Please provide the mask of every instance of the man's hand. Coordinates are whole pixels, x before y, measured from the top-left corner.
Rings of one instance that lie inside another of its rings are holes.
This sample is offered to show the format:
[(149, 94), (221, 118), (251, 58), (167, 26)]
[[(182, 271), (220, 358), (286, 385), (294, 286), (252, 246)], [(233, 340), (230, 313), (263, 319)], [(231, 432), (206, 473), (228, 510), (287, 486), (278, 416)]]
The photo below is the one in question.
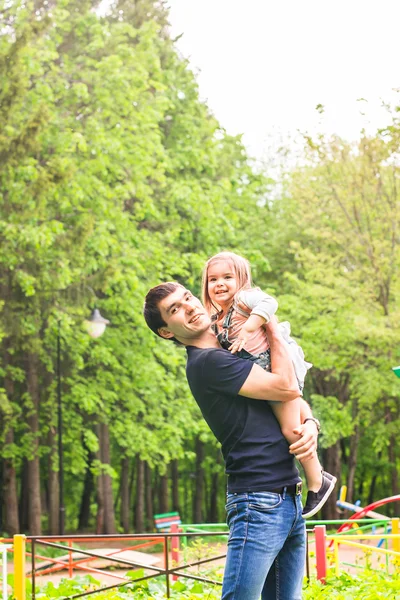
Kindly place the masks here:
[(278, 324), (278, 320), (276, 316), (272, 314), (270, 321), (264, 325), (267, 333), (267, 337), (269, 334), (270, 336), (275, 335), (280, 335), (279, 333)]
[(295, 434), (300, 435), (300, 440), (292, 444), (289, 448), (290, 453), (294, 454), (298, 460), (307, 461), (313, 457), (317, 449), (317, 445), (318, 433), (316, 424), (312, 421), (308, 421), (299, 427), (293, 430)]

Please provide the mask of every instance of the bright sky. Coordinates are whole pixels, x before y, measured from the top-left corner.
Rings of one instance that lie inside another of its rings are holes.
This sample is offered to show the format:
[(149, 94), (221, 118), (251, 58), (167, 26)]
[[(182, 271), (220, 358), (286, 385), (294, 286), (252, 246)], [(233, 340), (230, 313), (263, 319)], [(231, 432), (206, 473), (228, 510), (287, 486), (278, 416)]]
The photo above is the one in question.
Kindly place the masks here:
[[(325, 106), (323, 129), (354, 140), (362, 126), (373, 128), (385, 125), (389, 119), (380, 107), (382, 102), (400, 101), (400, 95), (392, 90), (400, 88), (399, 47), (400, 0), (168, 0), (173, 37), (184, 33), (177, 46), (188, 59), (197, 75), (201, 95), (222, 125), (231, 134), (242, 133), (251, 153), (260, 158), (267, 153), (272, 141), (300, 130), (314, 131), (321, 119), (315, 110), (317, 103)], [(361, 110), (366, 114), (365, 118), (358, 115)], [(356, 101), (363, 97), (368, 103)]]

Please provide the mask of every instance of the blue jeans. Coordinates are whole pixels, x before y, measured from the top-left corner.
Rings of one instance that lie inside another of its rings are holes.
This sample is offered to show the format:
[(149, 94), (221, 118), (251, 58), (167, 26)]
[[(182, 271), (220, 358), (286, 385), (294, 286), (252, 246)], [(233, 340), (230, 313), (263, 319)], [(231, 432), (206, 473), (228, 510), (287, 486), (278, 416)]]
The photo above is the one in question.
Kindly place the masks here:
[(301, 600), (305, 563), (306, 540), (305, 535), (305, 525), (302, 515), (301, 495), (280, 494), (268, 492), (256, 492), (252, 493), (228, 494), (226, 507), (229, 530), (228, 550), (222, 590), (222, 600), (260, 600), (297, 600)]

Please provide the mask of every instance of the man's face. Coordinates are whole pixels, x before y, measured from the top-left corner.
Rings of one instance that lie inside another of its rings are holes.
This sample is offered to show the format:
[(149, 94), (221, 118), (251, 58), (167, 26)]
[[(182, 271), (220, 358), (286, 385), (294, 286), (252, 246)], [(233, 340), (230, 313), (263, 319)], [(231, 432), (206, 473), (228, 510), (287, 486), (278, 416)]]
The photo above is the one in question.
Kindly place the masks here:
[(159, 329), (161, 337), (170, 338), (174, 337), (183, 343), (187, 343), (199, 336), (210, 328), (211, 321), (209, 316), (198, 298), (192, 295), (191, 292), (183, 287), (178, 287), (175, 291), (161, 301), (158, 306), (166, 326)]

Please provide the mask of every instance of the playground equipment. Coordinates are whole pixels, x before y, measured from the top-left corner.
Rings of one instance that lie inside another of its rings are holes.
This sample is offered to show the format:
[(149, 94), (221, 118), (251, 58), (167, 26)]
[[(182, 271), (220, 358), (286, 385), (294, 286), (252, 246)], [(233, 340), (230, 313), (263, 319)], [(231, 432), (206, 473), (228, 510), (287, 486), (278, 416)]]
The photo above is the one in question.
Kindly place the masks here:
[(180, 516), (178, 512), (171, 512), (167, 513), (155, 514), (153, 518), (155, 527), (157, 531), (162, 532), (169, 531), (173, 525), (181, 525), (181, 520)]
[[(386, 559), (386, 569), (389, 573), (389, 558), (400, 560), (400, 535), (399, 518), (390, 518), (375, 511), (375, 509), (392, 502), (400, 501), (400, 495), (385, 498), (363, 507), (346, 501), (347, 486), (342, 486), (337, 504), (340, 507), (354, 511), (354, 514), (342, 523), (334, 535), (327, 535), (325, 525), (316, 525), (314, 531), (315, 535), (317, 579), (324, 583), (326, 577), (327, 569), (327, 553), (333, 549), (333, 561), (337, 575), (339, 571), (339, 546), (343, 545), (349, 548), (361, 550), (365, 553), (378, 553)], [(352, 567), (357, 567), (358, 565), (350, 563), (342, 563)], [(384, 533), (376, 533), (377, 528), (383, 529)], [(375, 546), (369, 545), (373, 541), (377, 542)], [(389, 548), (389, 541), (392, 541), (392, 549)], [(385, 543), (385, 548), (380, 547)]]
[(396, 376), (400, 378), (400, 365), (396, 367), (393, 367), (392, 369)]
[[(399, 561), (400, 557), (400, 546), (399, 519), (393, 519), (392, 522), (393, 531), (398, 532), (391, 534), (370, 534), (358, 533), (350, 535), (326, 535), (326, 525), (319, 525), (314, 527), (315, 538), (317, 579), (324, 583), (326, 579), (328, 562), (328, 549), (327, 542), (334, 546), (333, 555), (333, 562), (336, 575), (340, 574), (339, 546), (344, 545), (351, 549), (358, 549), (369, 554), (373, 552), (386, 558), (386, 572), (389, 573), (389, 559), (390, 557)], [(361, 542), (365, 540), (370, 541), (376, 540), (382, 537), (386, 543), (391, 540), (393, 545), (392, 549), (378, 547), (369, 545)], [(355, 568), (359, 567), (360, 565), (349, 563), (342, 563)]]
[(345, 508), (349, 508), (355, 511), (354, 514), (349, 517), (348, 522), (342, 524), (338, 529), (337, 534), (348, 530), (352, 528), (355, 521), (364, 518), (366, 516), (385, 520), (389, 520), (389, 518), (385, 516), (375, 512), (375, 509), (392, 502), (400, 501), (400, 495), (385, 498), (378, 501), (374, 502), (363, 508), (345, 501), (345, 497), (347, 489), (345, 485), (341, 489), (339, 500), (337, 502), (338, 506)]
[[(360, 504), (353, 504), (346, 501), (347, 490), (347, 486), (342, 486), (340, 490), (339, 498), (337, 501), (337, 505), (341, 508), (351, 510), (356, 513), (364, 509), (360, 508)], [(363, 515), (375, 519), (390, 519), (386, 516), (375, 512), (372, 509)], [(362, 518), (361, 516), (357, 518)]]

